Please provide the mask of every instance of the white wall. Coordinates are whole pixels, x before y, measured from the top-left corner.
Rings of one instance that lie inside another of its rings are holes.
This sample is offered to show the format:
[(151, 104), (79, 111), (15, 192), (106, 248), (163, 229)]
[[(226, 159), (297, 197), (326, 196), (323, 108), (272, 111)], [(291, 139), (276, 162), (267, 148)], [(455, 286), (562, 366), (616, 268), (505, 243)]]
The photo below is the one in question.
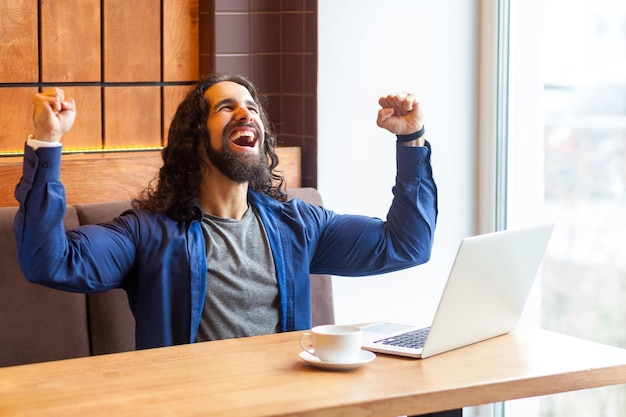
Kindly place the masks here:
[(338, 323), (363, 322), (387, 318), (410, 321), (418, 314), (431, 314), (435, 308), (460, 239), (473, 233), (475, 184), (474, 148), (477, 113), (477, 0), (318, 0), (319, 29), (318, 128), (318, 187), (328, 208), (341, 213), (357, 213), (385, 218), (390, 203), (395, 174), (395, 136), (375, 126), (379, 97), (395, 91), (409, 91), (416, 94), (424, 107), (427, 136), (433, 147), (433, 166), (439, 190), (439, 219), (433, 256), (428, 264), (392, 274), (362, 278), (334, 277), (335, 312)]

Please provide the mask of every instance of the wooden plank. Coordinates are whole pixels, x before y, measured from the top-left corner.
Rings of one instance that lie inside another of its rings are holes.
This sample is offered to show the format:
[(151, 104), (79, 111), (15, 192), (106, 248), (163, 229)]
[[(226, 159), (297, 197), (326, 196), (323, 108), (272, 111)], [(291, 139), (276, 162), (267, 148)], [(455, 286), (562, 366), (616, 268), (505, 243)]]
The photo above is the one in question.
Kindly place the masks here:
[(104, 35), (104, 82), (134, 82), (161, 81), (161, 11), (158, 3), (151, 0), (103, 0), (104, 8), (103, 15)]
[[(64, 154), (61, 169), (61, 179), (65, 186), (68, 205), (131, 198), (144, 189), (155, 175), (162, 164), (161, 151), (144, 151), (140, 152), (109, 152), (82, 154)], [(0, 207), (17, 205), (14, 195), (14, 189), (22, 174), (23, 157), (18, 155), (13, 157), (0, 157)], [(292, 188), (299, 187), (300, 169), (300, 152), (298, 148), (277, 148), (280, 164), (288, 183)]]
[(71, 129), (63, 138), (63, 145), (65, 150), (97, 150), (103, 148), (102, 124), (102, 110), (101, 87), (70, 87), (59, 85), (64, 91), (66, 98), (73, 98), (76, 102), (77, 113), (75, 122)]
[(194, 81), (199, 79), (199, 23), (198, 0), (163, 0), (163, 81)]
[(0, 58), (0, 82), (4, 83), (23, 82), (38, 82), (38, 31), (37, 0), (18, 0), (16, 1), (0, 1)]
[[(105, 152), (90, 154), (71, 154), (63, 155), (63, 161), (61, 169), (61, 181), (65, 184), (67, 204), (83, 203), (130, 198), (143, 189), (154, 175), (160, 163), (160, 156), (158, 152), (136, 152), (120, 153)], [(3, 178), (0, 191), (0, 206), (13, 206), (18, 204), (13, 195), (15, 186), (21, 178), (23, 157), (11, 157), (9, 158), (0, 158), (0, 174)]]
[(127, 149), (131, 148), (160, 147), (162, 142), (161, 123), (161, 96), (160, 87), (104, 87), (104, 148), (122, 148)]
[[(33, 133), (32, 116), (32, 98), (39, 90), (35, 87), (17, 87), (15, 88), (0, 88), (0, 126), (4, 126), (0, 131), (0, 152), (8, 153), (23, 152), (23, 145), (29, 133)], [(60, 85), (65, 92), (66, 97), (75, 98), (78, 111), (76, 120), (71, 130), (63, 139), (63, 143), (66, 150), (81, 149), (102, 149), (101, 95), (99, 87), (68, 87)]]
[(23, 152), (24, 143), (28, 135), (33, 132), (32, 121), (32, 96), (38, 92), (37, 87), (18, 87), (14, 88), (0, 88), (0, 153), (5, 152)]
[(288, 188), (296, 188), (301, 187), (302, 181), (301, 182), (302, 174), (302, 151), (301, 147), (279, 147), (277, 151), (279, 162), (277, 169), (281, 171), (285, 179), (285, 186)]
[(55, 1), (41, 1), (41, 53), (42, 57), (41, 70), (42, 82), (74, 82), (101, 81), (101, 41), (100, 18), (100, 0), (55, 0)]
[(167, 145), (167, 140), (170, 124), (171, 126), (171, 121), (179, 105), (185, 97), (185, 95), (195, 86), (167, 86), (163, 88), (163, 139), (163, 145)]

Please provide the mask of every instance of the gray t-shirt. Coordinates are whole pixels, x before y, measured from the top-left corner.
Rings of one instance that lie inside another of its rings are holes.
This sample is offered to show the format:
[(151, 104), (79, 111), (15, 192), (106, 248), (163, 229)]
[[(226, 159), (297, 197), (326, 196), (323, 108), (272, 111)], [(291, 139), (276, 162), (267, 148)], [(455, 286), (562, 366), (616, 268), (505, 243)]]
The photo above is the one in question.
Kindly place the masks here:
[(267, 236), (259, 217), (253, 209), (249, 208), (241, 220), (227, 219), (204, 215), (202, 223), (207, 249), (207, 291), (200, 326), (196, 341), (216, 340), (264, 334), (275, 333), (279, 330), (279, 310), (280, 302), (275, 268)]

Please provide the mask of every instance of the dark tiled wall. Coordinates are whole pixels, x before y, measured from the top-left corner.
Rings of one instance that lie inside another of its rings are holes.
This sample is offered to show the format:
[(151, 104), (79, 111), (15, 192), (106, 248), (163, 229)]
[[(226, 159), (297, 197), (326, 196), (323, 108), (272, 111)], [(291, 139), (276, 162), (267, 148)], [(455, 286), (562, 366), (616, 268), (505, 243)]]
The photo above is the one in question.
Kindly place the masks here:
[(300, 146), (302, 150), (302, 185), (315, 187), (317, 183), (317, 31), (317, 0), (200, 0), (200, 70), (203, 77), (214, 72), (237, 73), (249, 77), (267, 97), (269, 104), (268, 112), (282, 146)]

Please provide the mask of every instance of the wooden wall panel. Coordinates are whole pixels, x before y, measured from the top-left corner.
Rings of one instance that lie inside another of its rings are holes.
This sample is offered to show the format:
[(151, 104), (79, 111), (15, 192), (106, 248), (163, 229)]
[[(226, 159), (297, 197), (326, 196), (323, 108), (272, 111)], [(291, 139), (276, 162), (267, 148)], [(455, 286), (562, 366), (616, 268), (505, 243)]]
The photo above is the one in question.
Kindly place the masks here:
[(103, 23), (104, 29), (104, 82), (134, 82), (161, 81), (161, 14), (160, 3), (153, 0), (103, 0), (104, 9)]
[(0, 83), (34, 82), (38, 81), (38, 33), (37, 0), (18, 0), (14, 1), (0, 1)]
[(128, 87), (106, 87), (104, 91), (104, 144), (105, 148), (161, 147), (161, 92), (160, 87)]
[[(32, 98), (39, 91), (37, 87), (16, 87), (14, 88), (0, 88), (0, 139), (0, 152), (22, 152), (24, 142), (29, 133), (33, 133), (32, 116)], [(63, 141), (65, 149), (102, 149), (101, 95), (99, 87), (66, 87), (59, 85), (64, 90), (66, 97), (71, 97), (75, 99), (77, 104), (77, 117), (73, 126), (69, 133), (64, 136)]]
[(41, 69), (42, 82), (80, 82), (100, 81), (101, 77), (100, 0), (55, 0), (55, 1), (41, 1), (41, 54), (42, 58)]
[[(27, 138), (28, 134), (33, 133), (32, 114), (32, 97), (39, 90), (35, 87), (23, 88), (0, 88), (0, 152), (22, 152)], [(0, 157), (0, 164), (2, 159)]]
[[(159, 147), (165, 143), (171, 119), (185, 93), (198, 78), (218, 70), (215, 66), (216, 31), (214, 25), (215, 1), (200, 0), (0, 0), (0, 179), (0, 206), (13, 201), (13, 189), (21, 173), (21, 154), (26, 136), (32, 132), (32, 96), (41, 88), (57, 85), (77, 100), (78, 114), (73, 129), (63, 138), (64, 150), (102, 150), (102, 153), (64, 154), (63, 177), (67, 188), (71, 190), (71, 202), (76, 203), (126, 197), (119, 190), (134, 190), (140, 181), (142, 188), (147, 182), (146, 176), (157, 152), (107, 152), (118, 148)], [(269, 11), (274, 22), (278, 12), (289, 14), (297, 7), (316, 5), (316, 2), (244, 1), (241, 11), (258, 13), (260, 19)], [(300, 148), (278, 148), (282, 167), (287, 171), (288, 185), (293, 188), (302, 184)], [(227, 27), (238, 40), (249, 46), (251, 36), (267, 37), (274, 46), (278, 38), (270, 21), (268, 32), (257, 31), (242, 37), (242, 33), (250, 29), (247, 23), (237, 28)], [(282, 54), (255, 38), (256, 52), (261, 63), (268, 52)], [(271, 109), (271, 114), (282, 115), (280, 96), (270, 88)], [(257, 69), (252, 74), (248, 65), (230, 65), (233, 72), (245, 66), (244, 74), (254, 79), (259, 75)], [(235, 44), (235, 48), (219, 58), (232, 63), (241, 56), (229, 53), (240, 50)], [(281, 42), (289, 42), (290, 36), (282, 26), (275, 29), (281, 33)], [(283, 68), (274, 65), (261, 70), (283, 72)], [(282, 140), (285, 145), (300, 145), (296, 140)], [(307, 10), (305, 18), (315, 15), (314, 10)], [(281, 124), (281, 117), (273, 117), (272, 122)], [(231, 8), (234, 2), (219, 2)]]
[(302, 149), (299, 147), (276, 147), (279, 163), (276, 169), (281, 171), (285, 181), (285, 186), (288, 188), (297, 188), (302, 186)]
[(171, 121), (179, 105), (182, 101), (187, 93), (193, 86), (167, 86), (163, 88), (163, 146), (167, 144), (168, 133)]
[(199, 79), (199, 27), (198, 0), (163, 0), (163, 27), (167, 30), (163, 30), (163, 81), (194, 81)]
[(76, 118), (72, 129), (62, 138), (64, 150), (91, 149), (101, 149), (103, 145), (102, 140), (102, 108), (101, 87), (91, 87), (87, 86), (73, 87), (60, 86), (63, 90), (66, 98), (75, 98), (77, 111)]

